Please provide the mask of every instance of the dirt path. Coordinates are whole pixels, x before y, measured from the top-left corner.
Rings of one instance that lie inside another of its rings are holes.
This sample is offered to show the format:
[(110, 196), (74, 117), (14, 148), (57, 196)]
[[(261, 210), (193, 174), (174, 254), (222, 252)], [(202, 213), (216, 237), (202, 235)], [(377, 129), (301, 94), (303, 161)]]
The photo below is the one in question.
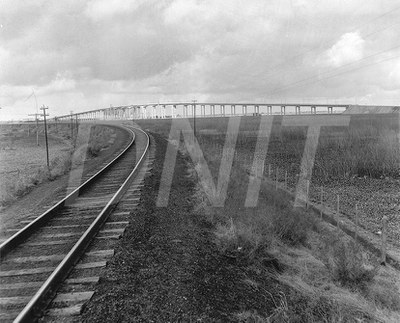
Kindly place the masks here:
[[(166, 146), (166, 141), (154, 134), (157, 144), (156, 160), (151, 175), (145, 179), (145, 185), (139, 209), (132, 216), (131, 222), (117, 248), (114, 258), (109, 262), (93, 298), (86, 306), (81, 319), (86, 322), (218, 322), (235, 321), (235, 314), (245, 311), (255, 311), (264, 313), (272, 308), (271, 300), (267, 300), (249, 284), (245, 282), (246, 276), (245, 271), (234, 260), (219, 254), (213, 242), (212, 227), (204, 220), (202, 215), (195, 212), (193, 202), (195, 180), (188, 175), (188, 160), (180, 155), (177, 160), (168, 208), (160, 208), (155, 206)], [(265, 281), (263, 285), (272, 287), (273, 281)]]

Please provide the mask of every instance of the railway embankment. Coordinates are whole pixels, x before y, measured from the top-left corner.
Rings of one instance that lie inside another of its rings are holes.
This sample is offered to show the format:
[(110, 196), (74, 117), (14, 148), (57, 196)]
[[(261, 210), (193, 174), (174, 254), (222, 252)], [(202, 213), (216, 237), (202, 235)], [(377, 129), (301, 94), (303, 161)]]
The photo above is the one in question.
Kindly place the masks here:
[[(97, 130), (93, 135), (108, 133), (96, 141), (96, 154), (87, 154), (79, 153), (74, 155), (75, 150), (71, 144), (68, 145), (64, 144), (61, 149), (65, 149), (68, 153), (64, 158), (64, 162), (68, 159), (62, 172), (54, 177), (48, 178), (47, 173), (43, 171), (41, 180), (29, 181), (25, 183), (24, 189), (24, 193), (19, 195), (9, 191), (18, 183), (24, 184), (26, 178), (30, 178), (32, 173), (36, 174), (38, 167), (42, 169), (45, 162), (45, 152), (42, 140), (41, 146), (32, 148), (32, 144), (36, 144), (36, 134), (31, 133), (29, 137), (25, 137), (26, 134), (14, 142), (13, 148), (20, 151), (18, 159), (12, 156), (6, 157), (7, 151), (2, 151), (2, 167), (7, 168), (10, 178), (2, 182), (2, 189), (5, 193), (13, 195), (0, 210), (0, 233), (3, 234), (5, 230), (16, 225), (19, 221), (24, 219), (29, 216), (39, 215), (60, 199), (66, 196), (67, 188), (71, 183), (70, 171), (72, 162), (75, 164), (72, 168), (82, 167), (82, 174), (81, 181), (88, 178), (99, 170), (101, 166), (107, 163), (125, 147), (128, 139), (126, 132), (114, 127), (104, 126), (110, 130), (104, 131)], [(40, 149), (40, 155), (35, 162), (34, 168), (30, 167), (30, 160), (39, 154), (37, 151), (33, 156), (28, 149)], [(102, 147), (98, 149), (99, 142), (101, 142)], [(13, 170), (20, 170), (15, 175)], [(8, 182), (13, 187), (7, 187)], [(40, 159), (41, 165), (38, 164)], [(6, 160), (8, 157), (12, 159)]]

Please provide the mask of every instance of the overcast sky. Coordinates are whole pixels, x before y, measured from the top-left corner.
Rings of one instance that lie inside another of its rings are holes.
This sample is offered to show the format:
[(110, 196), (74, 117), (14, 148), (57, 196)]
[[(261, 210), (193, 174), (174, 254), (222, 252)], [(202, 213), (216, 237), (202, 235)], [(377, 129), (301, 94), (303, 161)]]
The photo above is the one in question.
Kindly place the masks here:
[(281, 102), (300, 101), (395, 105), (400, 105), (400, 3), (396, 0), (247, 0), (243, 1), (195, 0), (102, 0), (40, 1), (0, 0), (0, 119), (19, 119), (36, 112), (36, 104), (49, 106), (51, 116), (112, 106), (179, 100)]

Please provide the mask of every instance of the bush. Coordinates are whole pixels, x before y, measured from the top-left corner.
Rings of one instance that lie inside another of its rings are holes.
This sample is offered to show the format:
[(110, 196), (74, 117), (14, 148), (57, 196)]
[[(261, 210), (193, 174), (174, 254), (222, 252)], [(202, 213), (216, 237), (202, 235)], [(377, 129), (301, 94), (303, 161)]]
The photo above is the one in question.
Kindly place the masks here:
[(369, 126), (360, 126), (355, 129), (349, 129), (340, 136), (329, 136), (320, 139), (316, 163), (324, 172), (332, 176), (341, 177), (347, 174), (379, 178), (385, 176), (391, 176), (395, 177), (399, 176), (400, 166), (400, 149), (396, 131), (388, 129), (373, 129)]
[(231, 218), (226, 224), (217, 224), (215, 234), (216, 238), (215, 242), (218, 247), (220, 252), (230, 257), (237, 258), (237, 257), (248, 260), (253, 260), (255, 255), (259, 249), (263, 248), (267, 243), (266, 238), (257, 230), (255, 226), (251, 226), (241, 223), (235, 224)]
[(365, 293), (368, 299), (371, 299), (374, 303), (383, 308), (386, 308), (393, 311), (400, 311), (400, 293), (396, 285), (391, 282), (383, 281), (385, 280), (379, 280), (381, 281), (374, 282), (369, 286), (367, 288)]
[(88, 156), (93, 158), (98, 156), (101, 150), (101, 145), (94, 143), (88, 146)]
[(310, 223), (307, 217), (302, 216), (301, 212), (292, 211), (287, 209), (276, 213), (273, 220), (273, 229), (277, 237), (290, 245), (298, 245), (302, 244), (304, 245), (307, 240), (308, 235), (308, 231), (310, 228)]
[(88, 145), (87, 156), (92, 157), (97, 157), (102, 149), (108, 146), (109, 144), (110, 136), (113, 131), (111, 128), (102, 126), (96, 126), (91, 128), (90, 138), (89, 141)]
[(330, 249), (328, 256), (327, 266), (331, 273), (334, 280), (338, 282), (343, 286), (354, 288), (364, 289), (367, 284), (371, 282), (377, 273), (379, 267), (372, 265), (366, 258), (366, 254), (362, 252), (361, 248), (352, 241), (349, 242), (337, 241)]

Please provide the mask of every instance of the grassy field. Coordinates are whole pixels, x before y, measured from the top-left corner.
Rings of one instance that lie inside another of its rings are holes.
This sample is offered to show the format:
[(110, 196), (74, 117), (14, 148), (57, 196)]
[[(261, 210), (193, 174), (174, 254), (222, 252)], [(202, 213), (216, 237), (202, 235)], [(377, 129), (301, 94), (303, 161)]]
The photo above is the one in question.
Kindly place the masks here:
[[(249, 273), (248, 282), (256, 287), (267, 276), (273, 276), (285, 289), (280, 298), (274, 300), (277, 309), (267, 317), (251, 312), (237, 313), (238, 319), (245, 322), (399, 322), (400, 318), (399, 274), (389, 267), (381, 267), (376, 257), (360, 247), (339, 230), (319, 221), (305, 211), (295, 209), (286, 201), (264, 184), (261, 188), (260, 198), (256, 208), (245, 208), (244, 205), (260, 119), (256, 117), (246, 117), (241, 119), (236, 151), (228, 188), (228, 196), (223, 208), (212, 207), (204, 196), (204, 189), (199, 183), (197, 200), (199, 210), (206, 213), (214, 227), (215, 241), (222, 253), (237, 260)], [(363, 225), (371, 230), (376, 230), (383, 215), (390, 214), (391, 238), (394, 242), (400, 230), (397, 208), (400, 204), (398, 136), (399, 121), (391, 116), (352, 116), (350, 127), (322, 128), (311, 183), (314, 188), (321, 186), (334, 197), (336, 191), (352, 207), (354, 201), (359, 201), (361, 210), (368, 210), (360, 219)], [(272, 177), (277, 167), (288, 172), (289, 185), (294, 187), (298, 177), (306, 136), (306, 127), (281, 127), (282, 117), (275, 117), (265, 165), (266, 171), (271, 164)], [(218, 177), (228, 119), (196, 119), (197, 138), (215, 182)], [(138, 121), (141, 127), (168, 137), (172, 120)], [(267, 299), (269, 292), (260, 290)], [(194, 147), (185, 147), (181, 144), (183, 151)]]
[[(49, 149), (50, 165), (49, 170), (46, 165), (46, 157), (44, 131), (43, 127), (39, 128), (39, 146), (37, 145), (35, 128), (31, 125), (22, 124), (18, 125), (3, 127), (0, 132), (0, 172), (2, 179), (0, 185), (0, 206), (4, 206), (14, 201), (20, 197), (28, 193), (32, 188), (45, 181), (53, 180), (69, 171), (71, 167), (72, 157), (74, 152), (80, 144), (75, 141), (76, 137), (71, 138), (71, 132), (68, 124), (58, 125), (57, 128), (53, 125), (49, 127)], [(87, 150), (81, 153), (85, 154), (83, 160), (96, 157), (101, 150), (109, 145), (108, 142), (114, 131), (111, 127), (93, 126), (90, 131), (90, 137)], [(83, 158), (76, 158), (80, 160)]]
[[(310, 185), (310, 199), (319, 201), (321, 188), (324, 192), (324, 203), (332, 208), (336, 208), (338, 195), (340, 202), (340, 211), (353, 220), (355, 215), (355, 204), (358, 203), (359, 222), (362, 227), (375, 233), (380, 231), (383, 216), (388, 216), (389, 241), (400, 247), (400, 220), (398, 216), (400, 201), (400, 175), (399, 121), (396, 115), (351, 116), (349, 127), (322, 127), (319, 139)], [(265, 174), (271, 169), (271, 176), (283, 182), (287, 171), (288, 186), (294, 191), (297, 183), (306, 139), (307, 128), (281, 126), (282, 116), (275, 116), (265, 164)], [(250, 172), (253, 160), (260, 119), (259, 117), (241, 117), (234, 162)], [(205, 118), (196, 120), (197, 138), (202, 149), (212, 146), (215, 151), (216, 162), (220, 162), (229, 118)], [(139, 123), (142, 127), (168, 136), (171, 125), (171, 119), (165, 120), (149, 121), (141, 120)], [(217, 170), (213, 175), (215, 180), (218, 174)]]

